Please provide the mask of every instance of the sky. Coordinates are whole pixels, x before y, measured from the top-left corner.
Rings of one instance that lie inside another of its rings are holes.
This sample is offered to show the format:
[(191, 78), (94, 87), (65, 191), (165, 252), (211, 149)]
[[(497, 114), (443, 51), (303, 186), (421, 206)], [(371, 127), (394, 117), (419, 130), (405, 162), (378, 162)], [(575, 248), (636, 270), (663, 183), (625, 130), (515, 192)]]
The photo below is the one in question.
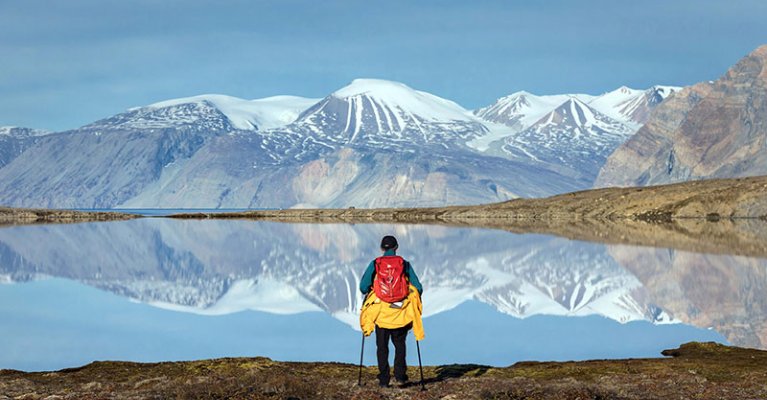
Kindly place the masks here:
[(65, 1), (1, 0), (0, 13), (0, 124), (57, 130), (71, 129), (131, 108), (168, 99), (208, 93), (224, 94), (251, 99), (283, 94), (322, 98), (357, 78), (390, 79), (455, 101), (471, 110), (491, 103), (497, 98), (523, 89), (538, 94), (575, 93), (600, 94), (623, 85), (642, 89), (654, 84), (687, 85), (720, 77), (727, 68), (767, 40), (767, 1), (753, 0), (533, 1), (364, 1), (140, 0), (69, 0)]

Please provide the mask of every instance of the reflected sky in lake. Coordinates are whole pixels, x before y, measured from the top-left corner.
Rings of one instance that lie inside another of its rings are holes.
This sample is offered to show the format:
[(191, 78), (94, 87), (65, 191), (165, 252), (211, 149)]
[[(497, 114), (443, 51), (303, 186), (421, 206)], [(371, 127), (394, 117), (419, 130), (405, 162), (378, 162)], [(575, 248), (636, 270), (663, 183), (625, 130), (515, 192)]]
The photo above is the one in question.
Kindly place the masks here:
[[(521, 235), (493, 230), (404, 225), (299, 224), (241, 221), (191, 221), (160, 219), (143, 219), (119, 222), (9, 227), (0, 229), (0, 346), (0, 368), (32, 370), (58, 369), (106, 359), (145, 361), (178, 360), (231, 356), (265, 356), (280, 360), (358, 361), (360, 338), (356, 315), (361, 301), (356, 285), (367, 263), (378, 254), (379, 239), (387, 233), (398, 236), (402, 255), (412, 262), (423, 283), (426, 338), (421, 347), (426, 364), (469, 363), (508, 365), (521, 360), (555, 360), (659, 356), (660, 350), (694, 340), (711, 340), (763, 348), (766, 274), (767, 261), (761, 259), (680, 252), (666, 249), (602, 245), (540, 235)], [(374, 363), (374, 340), (368, 339), (366, 363)]]

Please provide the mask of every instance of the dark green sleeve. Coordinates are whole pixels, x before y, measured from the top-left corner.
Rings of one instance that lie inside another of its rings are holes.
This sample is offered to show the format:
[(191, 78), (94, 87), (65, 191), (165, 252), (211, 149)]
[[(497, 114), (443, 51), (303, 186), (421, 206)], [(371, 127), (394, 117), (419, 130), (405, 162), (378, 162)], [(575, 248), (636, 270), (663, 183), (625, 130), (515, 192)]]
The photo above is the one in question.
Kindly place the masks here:
[(373, 285), (373, 278), (375, 271), (375, 260), (371, 261), (361, 279), (360, 283), (359, 288), (362, 294), (367, 294), (371, 289)]
[(406, 265), (405, 268), (406, 274), (410, 283), (418, 290), (419, 294), (423, 294), (423, 289), (421, 284), (415, 272), (410, 263), (410, 262), (406, 261)]

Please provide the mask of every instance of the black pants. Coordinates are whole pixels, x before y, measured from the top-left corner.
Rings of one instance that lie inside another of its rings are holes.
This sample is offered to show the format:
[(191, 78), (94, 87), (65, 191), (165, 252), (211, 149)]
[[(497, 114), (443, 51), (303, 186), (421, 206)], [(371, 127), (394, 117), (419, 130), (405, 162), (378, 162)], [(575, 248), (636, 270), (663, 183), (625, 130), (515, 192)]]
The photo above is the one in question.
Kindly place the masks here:
[(390, 338), (395, 347), (394, 368), (394, 377), (399, 381), (408, 381), (406, 373), (407, 368), (406, 363), (406, 339), (408, 331), (411, 329), (412, 325), (410, 324), (402, 328), (392, 329), (381, 328), (376, 325), (375, 329), (377, 349), (377, 357), (379, 372), (379, 382), (383, 384), (388, 384), (390, 380), (390, 374), (388, 358), (389, 358), (389, 342)]

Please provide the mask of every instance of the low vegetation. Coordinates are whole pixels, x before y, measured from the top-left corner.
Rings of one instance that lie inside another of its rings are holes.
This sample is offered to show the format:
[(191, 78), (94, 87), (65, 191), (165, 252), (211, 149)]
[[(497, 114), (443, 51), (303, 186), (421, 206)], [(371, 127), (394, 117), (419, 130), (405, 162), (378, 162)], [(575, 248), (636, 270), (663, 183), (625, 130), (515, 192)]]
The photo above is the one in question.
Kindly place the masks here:
[[(358, 369), (356, 365), (337, 363), (300, 363), (278, 362), (265, 358), (231, 358), (210, 360), (148, 364), (121, 362), (97, 362), (81, 367), (52, 372), (27, 373), (0, 369), (0, 399), (295, 399), (591, 399), (746, 399), (767, 398), (767, 352), (726, 346), (713, 343), (690, 343), (662, 353), (671, 358), (585, 361), (579, 362), (521, 362), (509, 367), (499, 368), (477, 365), (449, 365), (424, 368), (426, 391), (415, 381), (403, 387), (379, 388), (376, 384), (376, 367), (366, 367), (363, 372), (363, 386), (357, 386)], [(410, 374), (413, 378), (418, 371), (411, 367)]]

